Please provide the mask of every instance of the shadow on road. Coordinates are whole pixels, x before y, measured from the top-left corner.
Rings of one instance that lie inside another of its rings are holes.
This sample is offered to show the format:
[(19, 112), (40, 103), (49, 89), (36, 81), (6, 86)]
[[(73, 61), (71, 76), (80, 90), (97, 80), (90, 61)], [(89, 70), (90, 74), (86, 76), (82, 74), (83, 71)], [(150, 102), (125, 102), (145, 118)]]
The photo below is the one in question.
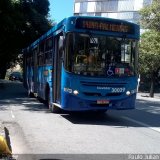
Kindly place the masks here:
[(100, 114), (95, 113), (83, 112), (85, 113), (80, 112), (82, 113), (72, 113), (64, 115), (62, 115), (64, 114), (60, 115), (69, 121), (75, 124), (81, 124), (98, 125), (105, 125), (109, 126), (107, 125), (116, 126), (124, 126), (123, 120), (118, 116), (116, 117), (112, 115), (109, 114), (112, 112)]
[[(110, 110), (103, 114), (93, 113), (82, 113), (84, 112), (78, 113), (73, 113), (65, 115), (63, 115), (61, 116), (65, 118), (69, 121), (75, 124), (83, 124), (102, 125), (106, 125), (126, 127), (144, 127), (148, 126), (155, 127), (160, 127), (160, 102), (148, 102), (144, 100), (137, 100), (136, 105), (136, 109), (134, 110)], [(146, 126), (141, 125), (143, 124), (146, 125)]]
[(21, 82), (16, 81), (16, 82), (5, 81), (2, 83), (0, 83), (0, 100), (10, 100), (10, 99), (26, 97), (27, 93), (23, 87)]
[(26, 107), (22, 109), (24, 110), (29, 111), (44, 111), (49, 112), (47, 107), (42, 103), (35, 98), (28, 98), (26, 89), (24, 89), (23, 84), (20, 82), (16, 81), (16, 82), (5, 81), (2, 83), (0, 83), (0, 86), (4, 86), (2, 87), (0, 87), (0, 111), (8, 110), (10, 105), (20, 107), (20, 105)]
[[(160, 127), (160, 101), (147, 101), (138, 99), (136, 103), (136, 108), (138, 108), (134, 110), (120, 111), (111, 110), (104, 114), (83, 112), (79, 113), (73, 112), (63, 112), (59, 115), (74, 124), (81, 124), (88, 125), (86, 124), (95, 125), (103, 125), (119, 127), (141, 127), (143, 126), (139, 123), (135, 123), (132, 119), (136, 121), (144, 123), (152, 127)], [(8, 110), (7, 106), (12, 105), (16, 106), (21, 110), (32, 112), (39, 112), (47, 114), (51, 114), (49, 110), (44, 104), (39, 102), (36, 98), (29, 98), (28, 99), (26, 90), (23, 87), (22, 83), (18, 82), (8, 82), (2, 85), (0, 82), (0, 86), (4, 86), (0, 88), (0, 111)], [(132, 120), (126, 120), (127, 119), (123, 117), (126, 117)]]

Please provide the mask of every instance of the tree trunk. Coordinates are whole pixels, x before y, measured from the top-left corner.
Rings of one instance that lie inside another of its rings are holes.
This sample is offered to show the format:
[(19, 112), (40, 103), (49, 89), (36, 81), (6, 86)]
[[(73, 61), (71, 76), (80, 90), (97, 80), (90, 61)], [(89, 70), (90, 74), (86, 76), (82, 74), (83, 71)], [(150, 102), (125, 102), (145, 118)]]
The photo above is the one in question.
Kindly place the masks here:
[(151, 74), (151, 80), (150, 93), (150, 97), (152, 97), (153, 99), (154, 95), (154, 91), (155, 81), (155, 77), (154, 70)]
[(0, 65), (0, 79), (5, 79), (5, 77), (7, 69), (7, 65), (2, 63)]

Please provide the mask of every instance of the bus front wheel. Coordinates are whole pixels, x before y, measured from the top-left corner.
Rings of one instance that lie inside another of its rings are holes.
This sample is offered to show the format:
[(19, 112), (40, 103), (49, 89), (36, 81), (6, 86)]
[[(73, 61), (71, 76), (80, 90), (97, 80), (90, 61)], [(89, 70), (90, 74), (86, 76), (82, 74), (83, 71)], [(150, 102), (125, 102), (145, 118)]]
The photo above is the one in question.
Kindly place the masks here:
[(45, 95), (45, 99), (47, 107), (50, 109), (50, 102), (51, 104), (50, 97), (50, 89), (48, 85), (46, 86)]
[(33, 91), (32, 93), (29, 89), (28, 91), (28, 97), (30, 98), (34, 98), (34, 96)]
[(58, 107), (54, 105), (50, 104), (50, 107), (49, 108), (52, 113), (58, 113), (60, 111)]
[(95, 113), (100, 114), (105, 114), (107, 111), (107, 109), (103, 109), (105, 110), (96, 110)]
[(52, 113), (56, 113), (60, 111), (59, 110), (58, 107), (57, 107), (51, 103), (50, 94), (50, 89), (48, 85), (46, 88), (46, 102), (47, 106)]

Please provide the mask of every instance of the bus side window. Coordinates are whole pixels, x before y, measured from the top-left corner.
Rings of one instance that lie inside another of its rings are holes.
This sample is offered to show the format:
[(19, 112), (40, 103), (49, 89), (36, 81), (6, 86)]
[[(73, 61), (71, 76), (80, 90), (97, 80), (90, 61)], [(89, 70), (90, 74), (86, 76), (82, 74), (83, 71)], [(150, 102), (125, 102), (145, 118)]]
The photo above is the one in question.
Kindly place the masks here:
[(52, 51), (48, 52), (46, 52), (45, 55), (45, 64), (52, 64)]
[(53, 44), (53, 37), (49, 37), (46, 41), (45, 46), (45, 64), (52, 64), (52, 58)]
[(38, 57), (38, 63), (36, 63), (40, 66), (43, 66), (44, 64), (44, 54), (39, 54)]
[(58, 41), (59, 45), (58, 43), (59, 49), (58, 47), (59, 51), (59, 56), (61, 60), (64, 58), (63, 51), (63, 40), (64, 42), (63, 36), (60, 36), (59, 39), (59, 43)]
[(53, 47), (53, 38), (51, 37), (46, 40), (46, 44), (45, 51), (48, 51), (52, 49)]
[(44, 65), (44, 59), (45, 61), (44, 57), (45, 59), (44, 54), (45, 45), (44, 41), (42, 41), (39, 46), (39, 51), (37, 61), (39, 62), (37, 64), (40, 66)]
[(44, 53), (44, 49), (45, 45), (44, 41), (42, 42), (41, 42), (39, 47), (40, 49), (39, 50), (40, 54), (43, 53)]

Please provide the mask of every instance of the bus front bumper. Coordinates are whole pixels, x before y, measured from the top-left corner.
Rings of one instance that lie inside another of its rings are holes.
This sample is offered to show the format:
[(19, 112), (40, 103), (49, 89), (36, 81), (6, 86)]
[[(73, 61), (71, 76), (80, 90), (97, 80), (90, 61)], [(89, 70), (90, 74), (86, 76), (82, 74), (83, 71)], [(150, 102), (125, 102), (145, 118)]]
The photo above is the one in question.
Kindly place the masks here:
[(96, 100), (85, 100), (79, 97), (69, 94), (65, 93), (67, 94), (63, 94), (63, 96), (61, 106), (62, 109), (70, 111), (81, 111), (98, 110), (111, 110), (109, 109), (122, 110), (133, 109), (135, 108), (135, 104), (136, 94), (130, 95), (132, 96), (127, 97), (117, 100), (113, 100), (105, 101), (104, 99), (104, 103), (100, 103)]

